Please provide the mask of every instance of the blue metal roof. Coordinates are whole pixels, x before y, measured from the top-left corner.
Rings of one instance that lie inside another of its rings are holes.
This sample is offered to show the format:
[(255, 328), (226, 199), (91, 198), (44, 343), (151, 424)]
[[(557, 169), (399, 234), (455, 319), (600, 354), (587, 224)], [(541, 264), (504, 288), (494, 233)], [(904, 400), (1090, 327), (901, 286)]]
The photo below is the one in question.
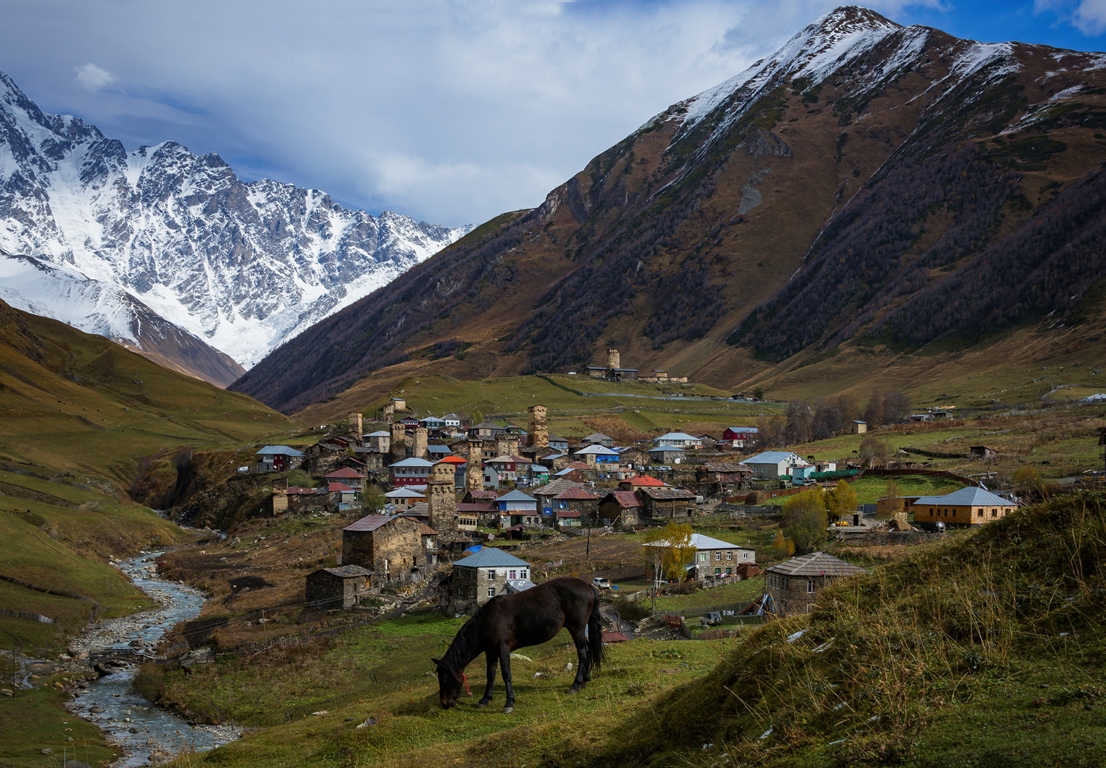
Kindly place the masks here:
[(266, 446), (257, 452), (256, 455), (282, 455), (294, 457), (303, 457), (303, 453), (287, 446), (279, 445), (274, 445), (270, 446)]
[(472, 567), (478, 568), (485, 567), (503, 567), (520, 566), (529, 567), (530, 564), (500, 549), (493, 547), (485, 547), (478, 552), (454, 563), (455, 566)]
[(969, 486), (943, 496), (924, 496), (917, 499), (916, 504), (959, 506), (1018, 506), (1012, 502), (986, 490), (976, 487)]

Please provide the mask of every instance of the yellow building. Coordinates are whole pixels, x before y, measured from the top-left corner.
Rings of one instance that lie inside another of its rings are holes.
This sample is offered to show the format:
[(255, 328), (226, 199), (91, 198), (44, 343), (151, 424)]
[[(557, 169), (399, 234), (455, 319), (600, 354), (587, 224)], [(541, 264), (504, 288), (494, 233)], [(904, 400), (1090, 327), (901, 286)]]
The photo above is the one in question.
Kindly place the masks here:
[(919, 497), (912, 507), (915, 523), (943, 523), (947, 526), (978, 526), (1001, 518), (1017, 509), (1017, 505), (984, 489), (976, 487), (966, 487), (944, 496), (927, 496)]

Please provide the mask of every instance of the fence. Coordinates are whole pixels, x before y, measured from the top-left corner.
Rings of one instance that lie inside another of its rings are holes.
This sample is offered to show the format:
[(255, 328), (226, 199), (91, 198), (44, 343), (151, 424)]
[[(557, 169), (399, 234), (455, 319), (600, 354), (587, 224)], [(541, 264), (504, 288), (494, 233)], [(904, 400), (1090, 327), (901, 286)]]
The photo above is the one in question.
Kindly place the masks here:
[(0, 616), (27, 620), (47, 624), (54, 624), (55, 620), (47, 616), (41, 614), (18, 611), (7, 609), (0, 609)]
[(704, 607), (663, 610), (654, 613), (654, 617), (677, 616), (685, 619), (691, 617), (698, 617), (710, 612), (719, 612), (725, 619), (730, 619), (740, 624), (759, 624), (764, 622), (764, 616), (737, 616), (737, 612), (747, 607), (750, 601), (746, 602)]

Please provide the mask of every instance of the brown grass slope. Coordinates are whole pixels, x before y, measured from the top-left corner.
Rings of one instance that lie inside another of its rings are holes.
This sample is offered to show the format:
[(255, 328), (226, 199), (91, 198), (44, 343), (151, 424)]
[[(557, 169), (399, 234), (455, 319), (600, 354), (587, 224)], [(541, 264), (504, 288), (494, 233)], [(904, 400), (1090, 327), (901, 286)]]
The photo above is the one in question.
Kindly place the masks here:
[[(1102, 303), (1092, 279), (1102, 274), (1100, 166), (1106, 155), (1106, 76), (1095, 55), (1017, 44), (994, 50), (989, 63), (964, 75), (974, 44), (928, 28), (896, 28), (879, 43), (815, 81), (791, 68), (765, 69), (696, 122), (688, 118), (689, 101), (675, 105), (599, 156), (533, 210), (501, 216), (372, 295), (283, 345), (233, 386), (287, 413), (339, 394), (370, 372), (394, 368), (407, 377), (427, 368), (463, 379), (562, 370), (587, 364), (606, 346), (620, 346), (624, 363), (643, 369), (658, 367), (729, 388), (804, 350), (831, 348), (859, 337), (909, 348), (940, 338), (1006, 328), (1055, 311), (1076, 321)], [(810, 52), (833, 35), (891, 25), (869, 10), (845, 7), (806, 30)]]
[(917, 549), (907, 556), (827, 590), (813, 614), (770, 623), (731, 652), (713, 672), (636, 711), (616, 734), (582, 754), (548, 755), (545, 765), (746, 765), (751, 766), (910, 765), (973, 766), (1102, 765), (1106, 760), (1106, 684), (1102, 664), (1106, 646), (1102, 564), (1106, 555), (1106, 501), (1101, 493), (1061, 498), (1021, 512), (977, 532)]

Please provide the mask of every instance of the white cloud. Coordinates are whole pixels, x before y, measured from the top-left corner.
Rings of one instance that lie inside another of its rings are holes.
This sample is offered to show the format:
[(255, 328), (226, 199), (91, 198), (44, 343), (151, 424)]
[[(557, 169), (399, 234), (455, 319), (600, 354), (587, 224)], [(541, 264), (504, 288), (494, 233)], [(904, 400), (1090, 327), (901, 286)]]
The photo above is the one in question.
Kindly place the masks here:
[[(388, 208), (442, 224), (478, 223), (504, 211), (540, 204), (547, 192), (668, 105), (714, 86), (772, 51), (804, 25), (839, 4), (840, 0), (419, 0), (361, 3), (325, 0), (306, 5), (290, 0), (192, 0), (188, 3), (86, 3), (75, 0), (5, 0), (5, 23), (0, 30), (0, 65), (46, 110), (79, 114), (130, 147), (174, 138), (196, 152), (217, 151), (244, 174), (259, 174), (325, 190), (343, 202), (370, 209)], [(878, 0), (869, 6), (892, 15), (909, 6), (943, 8), (940, 0)], [(77, 67), (77, 88), (71, 76), (73, 59), (100, 62)], [(108, 87), (117, 79), (127, 84), (126, 92)]]
[(1074, 14), (1073, 22), (1080, 31), (1087, 35), (1099, 35), (1106, 31), (1106, 0), (1081, 0)]
[(101, 90), (114, 83), (116, 79), (110, 72), (92, 63), (87, 63), (83, 65), (75, 68), (76, 78), (81, 85), (90, 90), (96, 91)]

